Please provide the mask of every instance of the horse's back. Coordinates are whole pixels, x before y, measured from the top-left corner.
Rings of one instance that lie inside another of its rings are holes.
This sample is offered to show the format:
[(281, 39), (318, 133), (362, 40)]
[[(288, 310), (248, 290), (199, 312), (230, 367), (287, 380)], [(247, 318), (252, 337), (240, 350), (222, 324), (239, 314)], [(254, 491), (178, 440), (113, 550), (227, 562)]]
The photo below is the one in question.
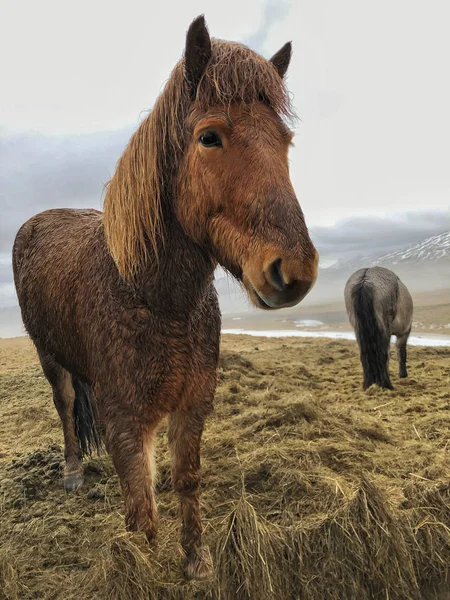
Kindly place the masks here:
[(98, 252), (93, 251), (101, 236), (97, 235), (101, 226), (101, 212), (94, 210), (54, 209), (37, 214), (24, 223), (17, 233), (13, 247), (13, 268), (15, 284), (23, 321), (28, 332), (34, 341), (38, 340), (42, 348), (53, 352), (55, 348), (49, 347), (49, 340), (55, 337), (55, 328), (65, 328), (67, 332), (76, 326), (74, 317), (79, 303), (83, 301), (82, 295), (93, 292), (92, 287), (86, 279), (87, 274), (93, 273)]
[(345, 287), (345, 293), (346, 297), (350, 297), (352, 291), (356, 285), (366, 285), (374, 291), (374, 296), (383, 301), (391, 297), (393, 293), (397, 290), (399, 279), (397, 275), (388, 269), (376, 266), (374, 267), (360, 269), (351, 275)]
[(16, 235), (13, 247), (12, 260), (15, 275), (19, 275), (22, 268), (26, 266), (31, 257), (37, 257), (39, 247), (45, 246), (48, 252), (59, 247), (67, 247), (71, 245), (71, 241), (77, 233), (85, 237), (100, 223), (102, 212), (92, 209), (65, 209), (52, 209), (36, 214), (25, 222), (20, 228)]
[(384, 267), (373, 267), (360, 269), (351, 275), (345, 287), (345, 301), (348, 315), (353, 326), (354, 322), (353, 295), (357, 286), (365, 288), (371, 295), (373, 303), (373, 308), (380, 322), (392, 325), (392, 334), (401, 333), (412, 324), (412, 299), (406, 287), (394, 272)]
[(373, 285), (375, 301), (379, 311), (383, 311), (387, 318), (392, 324), (392, 334), (402, 333), (411, 326), (412, 320), (413, 303), (412, 298), (406, 286), (400, 279), (396, 273), (384, 267), (373, 267), (368, 270), (367, 277), (368, 281)]
[[(67, 285), (73, 289), (75, 282), (70, 280), (79, 276), (79, 262), (93, 256), (89, 251), (101, 223), (101, 212), (90, 209), (83, 210), (71, 209), (52, 209), (35, 215), (23, 224), (16, 236), (13, 247), (12, 259), (15, 283), (21, 309), (31, 292), (36, 300), (40, 293), (43, 298), (55, 293), (61, 298)], [(57, 281), (57, 289), (54, 288)]]

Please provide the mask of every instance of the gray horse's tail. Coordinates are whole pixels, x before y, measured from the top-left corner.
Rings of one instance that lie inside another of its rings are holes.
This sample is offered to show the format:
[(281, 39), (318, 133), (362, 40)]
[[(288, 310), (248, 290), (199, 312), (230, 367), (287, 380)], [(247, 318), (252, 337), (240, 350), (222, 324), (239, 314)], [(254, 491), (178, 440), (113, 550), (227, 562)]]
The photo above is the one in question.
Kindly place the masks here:
[(82, 456), (91, 455), (94, 450), (100, 452), (102, 445), (102, 441), (97, 415), (95, 400), (91, 386), (84, 380), (72, 374), (72, 382), (75, 393), (74, 412), (75, 428), (75, 432), (78, 439)]
[(378, 320), (375, 312), (372, 286), (362, 277), (354, 286), (352, 292), (352, 300), (356, 323), (355, 332), (360, 349), (360, 353), (364, 376), (363, 388), (367, 389), (371, 384), (376, 384), (383, 388), (393, 389), (390, 379), (388, 367), (388, 358), (390, 339), (389, 333)]

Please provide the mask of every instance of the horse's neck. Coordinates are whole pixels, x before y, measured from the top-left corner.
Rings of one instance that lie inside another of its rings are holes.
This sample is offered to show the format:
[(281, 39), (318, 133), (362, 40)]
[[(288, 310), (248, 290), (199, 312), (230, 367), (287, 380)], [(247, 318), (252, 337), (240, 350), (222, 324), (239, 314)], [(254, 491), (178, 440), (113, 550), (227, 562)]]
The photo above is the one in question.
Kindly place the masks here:
[(140, 284), (145, 299), (150, 307), (164, 313), (172, 313), (179, 316), (188, 315), (200, 305), (213, 279), (213, 275), (216, 264), (213, 258), (187, 237), (177, 221), (166, 223), (164, 241), (159, 249), (158, 262), (143, 275)]

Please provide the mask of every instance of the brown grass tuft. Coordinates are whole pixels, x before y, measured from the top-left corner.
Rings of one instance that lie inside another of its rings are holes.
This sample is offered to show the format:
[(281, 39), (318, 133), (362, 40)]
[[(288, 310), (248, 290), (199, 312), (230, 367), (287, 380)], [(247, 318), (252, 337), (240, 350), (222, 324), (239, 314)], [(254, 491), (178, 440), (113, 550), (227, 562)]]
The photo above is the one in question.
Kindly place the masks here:
[(284, 597), (279, 595), (279, 582), (275, 580), (279, 575), (279, 571), (272, 568), (278, 563), (282, 549), (282, 539), (275, 527), (271, 528), (262, 518), (258, 516), (254, 508), (243, 493), (228, 517), (226, 525), (217, 541), (216, 566), (218, 590), (223, 590), (223, 600), (246, 600), (250, 598), (263, 598), (269, 600)]

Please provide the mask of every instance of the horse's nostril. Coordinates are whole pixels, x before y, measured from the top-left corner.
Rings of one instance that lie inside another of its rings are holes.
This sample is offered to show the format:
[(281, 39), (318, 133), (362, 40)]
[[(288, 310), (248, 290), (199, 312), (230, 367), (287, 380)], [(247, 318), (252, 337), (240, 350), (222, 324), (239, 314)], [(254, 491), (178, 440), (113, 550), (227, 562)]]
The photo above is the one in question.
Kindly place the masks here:
[(282, 291), (286, 290), (287, 285), (283, 277), (282, 271), (281, 269), (282, 259), (278, 258), (270, 264), (267, 270), (267, 276), (268, 280), (277, 290)]

